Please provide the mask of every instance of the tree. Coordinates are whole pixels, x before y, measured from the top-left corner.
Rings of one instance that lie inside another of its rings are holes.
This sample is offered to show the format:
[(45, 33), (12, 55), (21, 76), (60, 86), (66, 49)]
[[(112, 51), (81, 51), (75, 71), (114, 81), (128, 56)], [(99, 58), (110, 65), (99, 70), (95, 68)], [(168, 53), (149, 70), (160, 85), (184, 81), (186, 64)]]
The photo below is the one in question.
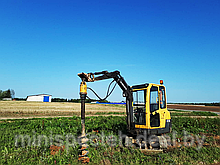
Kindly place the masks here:
[(5, 91), (0, 90), (0, 99), (5, 98), (14, 98), (15, 96), (15, 91), (13, 89), (9, 89)]
[(12, 88), (10, 91), (11, 98), (15, 98), (15, 92)]

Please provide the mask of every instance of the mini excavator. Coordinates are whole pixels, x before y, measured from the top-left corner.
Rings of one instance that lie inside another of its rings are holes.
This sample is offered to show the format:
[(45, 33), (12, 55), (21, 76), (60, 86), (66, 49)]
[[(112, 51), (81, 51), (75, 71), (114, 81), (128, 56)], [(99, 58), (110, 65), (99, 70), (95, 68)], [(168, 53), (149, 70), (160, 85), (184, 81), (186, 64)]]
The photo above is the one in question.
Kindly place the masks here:
[[(171, 132), (171, 118), (170, 113), (167, 109), (166, 96), (165, 86), (163, 84), (163, 80), (160, 80), (160, 84), (147, 83), (138, 85), (130, 86), (126, 83), (125, 79), (121, 76), (119, 71), (107, 72), (109, 71), (101, 71), (103, 72), (87, 73), (82, 73), (84, 72), (78, 74), (82, 81), (80, 85), (81, 110), (82, 135), (82, 137), (85, 136), (85, 100), (87, 96), (87, 87), (86, 82), (92, 82), (104, 80), (109, 79), (114, 79), (110, 84), (115, 81), (123, 91), (123, 95), (126, 99), (126, 113), (127, 131), (129, 134), (129, 136), (135, 137), (141, 134), (145, 136), (155, 135), (159, 136)], [(112, 93), (110, 92), (104, 99)]]

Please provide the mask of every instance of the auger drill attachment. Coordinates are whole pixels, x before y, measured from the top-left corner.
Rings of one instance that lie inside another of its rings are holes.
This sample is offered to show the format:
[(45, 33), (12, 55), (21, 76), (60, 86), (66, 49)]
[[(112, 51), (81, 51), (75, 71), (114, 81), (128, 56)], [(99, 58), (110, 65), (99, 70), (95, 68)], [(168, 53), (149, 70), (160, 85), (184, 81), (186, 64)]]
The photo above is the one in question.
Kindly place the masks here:
[(87, 93), (87, 86), (84, 78), (82, 78), (82, 81), (80, 85), (80, 90), (81, 106), (81, 121), (82, 131), (82, 135), (80, 136), (81, 144), (80, 152), (78, 160), (84, 163), (88, 163), (89, 162), (88, 151), (86, 150), (88, 147), (88, 143), (87, 145), (88, 139), (86, 138), (85, 127), (85, 101)]

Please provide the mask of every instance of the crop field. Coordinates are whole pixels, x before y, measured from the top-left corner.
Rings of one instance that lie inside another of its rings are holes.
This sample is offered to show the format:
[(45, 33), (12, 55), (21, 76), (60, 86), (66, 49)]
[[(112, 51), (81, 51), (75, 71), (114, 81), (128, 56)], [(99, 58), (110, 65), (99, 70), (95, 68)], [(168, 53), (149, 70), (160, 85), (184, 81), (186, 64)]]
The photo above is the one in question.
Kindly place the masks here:
[(171, 109), (178, 109), (193, 110), (205, 111), (216, 112), (220, 112), (220, 106), (207, 106), (195, 105), (191, 105), (175, 104), (168, 104), (168, 108)]
[[(207, 112), (188, 112), (177, 110), (171, 110), (172, 120), (172, 133), (166, 135), (171, 139), (167, 150), (162, 153), (150, 153), (139, 150), (136, 146), (124, 146), (121, 142), (123, 135), (127, 135), (126, 126), (125, 107), (121, 105), (102, 105), (86, 104), (87, 117), (86, 118), (86, 132), (89, 139), (89, 152), (90, 164), (143, 164), (216, 164), (220, 162), (220, 118), (211, 118), (216, 116), (216, 114)], [(29, 116), (36, 117), (47, 116), (50, 118), (20, 119), (14, 119), (0, 120), (0, 164), (79, 164), (78, 159), (80, 143), (78, 138), (81, 133), (81, 120), (79, 116), (80, 112), (80, 104), (74, 103), (44, 103), (18, 102), (5, 102), (0, 102), (0, 115), (8, 118)], [(193, 116), (204, 116), (208, 118), (190, 118)], [(57, 115), (61, 116), (68, 115), (72, 117), (53, 117)]]
[[(54, 116), (67, 116), (80, 115), (80, 103), (72, 103), (64, 102), (66, 103), (52, 102), (48, 103), (40, 102), (36, 102), (16, 101), (0, 101), (0, 116), (3, 117), (33, 117)], [(123, 105), (106, 105), (100, 104), (102, 105), (92, 104), (86, 104), (86, 115), (98, 115), (103, 112), (107, 114), (124, 114), (125, 112), (125, 106)]]
[[(79, 116), (80, 114), (80, 103), (70, 103), (66, 102), (62, 103), (56, 102), (47, 103), (41, 102), (36, 102), (16, 101), (0, 101), (0, 119), (20, 118), (31, 117), (44, 117), (65, 116), (70, 117), (74, 115)], [(88, 116), (99, 115), (115, 115), (119, 116), (124, 115), (126, 114), (125, 105), (114, 105), (94, 104), (86, 104), (86, 115)], [(192, 116), (190, 117), (200, 116), (205, 117), (210, 116), (219, 116), (212, 112), (189, 112), (178, 110), (170, 110), (171, 114), (171, 116)]]

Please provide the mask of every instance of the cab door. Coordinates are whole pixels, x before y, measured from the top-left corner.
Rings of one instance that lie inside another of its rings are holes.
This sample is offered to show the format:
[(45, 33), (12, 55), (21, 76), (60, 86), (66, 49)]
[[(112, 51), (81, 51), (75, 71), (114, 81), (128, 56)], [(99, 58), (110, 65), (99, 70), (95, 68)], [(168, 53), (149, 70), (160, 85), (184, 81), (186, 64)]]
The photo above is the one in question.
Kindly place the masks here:
[(145, 90), (141, 90), (133, 91), (133, 120), (136, 126), (137, 125), (142, 125), (146, 126), (146, 90), (144, 89)]
[(150, 127), (164, 128), (165, 126), (165, 122), (166, 108), (165, 92), (165, 88), (164, 86), (156, 85), (152, 85), (150, 89)]
[(160, 120), (159, 105), (159, 91), (158, 93), (159, 89), (158, 86), (154, 85), (152, 85), (150, 89), (150, 127), (160, 127)]
[(161, 128), (164, 128), (166, 123), (166, 112), (167, 114), (166, 100), (165, 87), (163, 86), (159, 86), (159, 101), (160, 99), (159, 104), (160, 104), (159, 107), (160, 118)]

